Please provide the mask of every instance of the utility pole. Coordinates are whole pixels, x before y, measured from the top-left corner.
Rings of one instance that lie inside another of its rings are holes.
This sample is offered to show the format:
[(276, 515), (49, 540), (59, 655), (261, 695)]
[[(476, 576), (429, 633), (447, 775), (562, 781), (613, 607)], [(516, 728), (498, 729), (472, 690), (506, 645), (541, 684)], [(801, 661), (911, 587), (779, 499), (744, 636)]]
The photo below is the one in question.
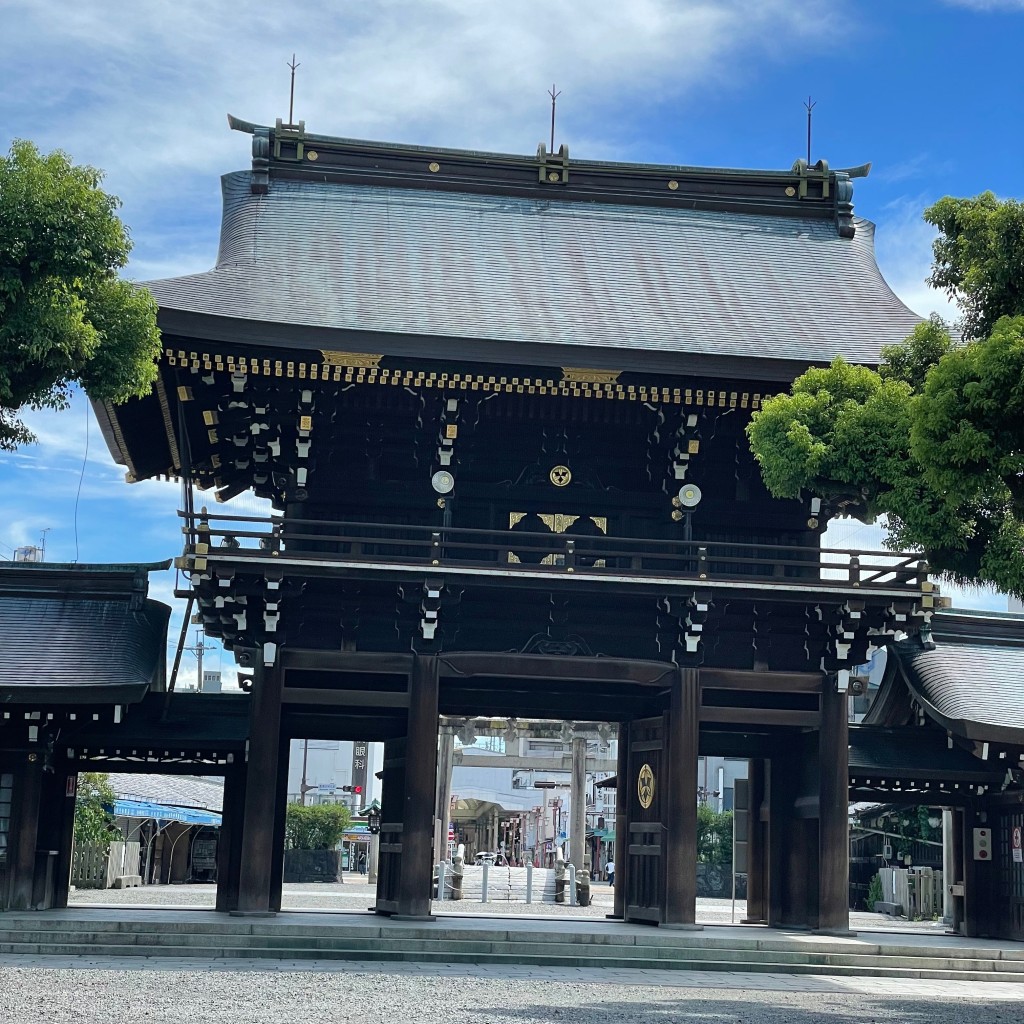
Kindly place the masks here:
[(197, 658), (197, 692), (202, 692), (203, 688), (203, 674), (204, 652), (209, 649), (213, 649), (213, 645), (205, 645), (202, 629), (197, 629), (195, 642), (193, 646), (185, 648)]
[(571, 748), (572, 756), (571, 790), (571, 821), (569, 843), (570, 861), (578, 871), (582, 870), (586, 844), (586, 763), (587, 741), (586, 737), (573, 735)]

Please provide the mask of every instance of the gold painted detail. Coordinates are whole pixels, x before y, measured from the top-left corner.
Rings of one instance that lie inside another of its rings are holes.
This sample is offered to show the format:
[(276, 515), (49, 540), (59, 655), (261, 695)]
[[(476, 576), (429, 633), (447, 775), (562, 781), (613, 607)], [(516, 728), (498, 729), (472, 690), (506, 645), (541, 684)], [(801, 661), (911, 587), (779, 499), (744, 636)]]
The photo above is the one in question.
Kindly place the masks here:
[(213, 372), (314, 381), (326, 384), (365, 384), (381, 386), (436, 389), (447, 394), (460, 391), (514, 394), (528, 394), (596, 400), (614, 400), (683, 406), (758, 410), (763, 396), (759, 393), (699, 389), (645, 384), (623, 384), (616, 382), (621, 371), (563, 368), (564, 379), (441, 372), (377, 366), (382, 356), (324, 351), (325, 361), (321, 363), (287, 361), (167, 348), (164, 354), (168, 366), (209, 374)]
[(650, 808), (654, 800), (655, 786), (655, 778), (654, 773), (650, 765), (646, 763), (641, 768), (638, 777), (638, 796), (641, 807), (645, 810)]
[(622, 371), (609, 371), (586, 368), (562, 367), (563, 383), (615, 384)]
[(308, 415), (302, 415), (299, 419), (299, 429), (303, 431), (310, 431), (312, 428), (312, 417)]
[(328, 350), (321, 350), (324, 358), (324, 364), (328, 366), (337, 366), (359, 368), (377, 368), (383, 355), (344, 352)]
[(454, 423), (448, 423), (445, 428), (445, 435), (446, 439), (456, 439), (458, 435), (458, 425)]
[(428, 168), (431, 173), (435, 173), (439, 172), (440, 168), (439, 162), (432, 161), (428, 164)]
[(309, 150), (306, 154), (307, 160), (315, 162), (318, 158), (318, 152), (314, 150)]
[(796, 195), (796, 188), (792, 186), (787, 186), (785, 189), (785, 193), (788, 197), (792, 197)]
[(677, 180), (671, 179), (668, 183), (668, 188), (673, 191), (678, 190), (679, 184)]
[(699, 454), (700, 443), (699, 439), (692, 438), (688, 440), (688, 454)]
[[(560, 534), (565, 532), (578, 520), (583, 517), (578, 515), (561, 513), (537, 513), (538, 517), (555, 533)], [(607, 535), (607, 517), (592, 516), (588, 517), (603, 534)], [(509, 516), (509, 528), (512, 528), (525, 518), (528, 513), (522, 512), (511, 512)]]
[[(582, 518), (588, 518), (599, 529), (602, 534), (607, 535), (608, 527), (607, 517), (592, 516), (588, 517), (582, 517), (578, 515), (561, 513), (537, 513), (539, 519), (556, 535), (564, 535), (573, 524)], [(509, 517), (509, 530), (513, 528), (529, 514), (522, 512), (510, 512)], [(542, 558), (540, 564), (545, 565), (561, 564), (560, 560), (563, 556), (552, 553)], [(507, 556), (510, 563), (520, 563), (520, 559), (515, 553), (510, 551)], [(604, 558), (593, 561), (594, 567), (606, 567)]]
[(549, 477), (553, 485), (560, 488), (568, 485), (572, 479), (572, 474), (570, 469), (563, 465), (556, 465), (550, 470)]

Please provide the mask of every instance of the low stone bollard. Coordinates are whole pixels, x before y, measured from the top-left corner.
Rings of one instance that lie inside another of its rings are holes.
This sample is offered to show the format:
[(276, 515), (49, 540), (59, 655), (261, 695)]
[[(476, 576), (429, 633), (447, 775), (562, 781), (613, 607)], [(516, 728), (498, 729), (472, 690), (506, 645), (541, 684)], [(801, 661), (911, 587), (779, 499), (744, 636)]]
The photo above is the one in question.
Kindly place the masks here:
[(591, 901), (591, 892), (590, 859), (589, 855), (584, 855), (583, 869), (576, 874), (576, 894), (577, 904), (582, 907), (586, 907), (590, 905)]
[(451, 883), (451, 900), (461, 900), (463, 897), (463, 879), (465, 863), (464, 857), (465, 853), (465, 847), (461, 843), (457, 848), (452, 864)]
[(556, 904), (564, 904), (566, 899), (565, 890), (567, 882), (566, 875), (566, 867), (563, 854), (561, 848), (556, 851), (555, 874), (555, 900)]

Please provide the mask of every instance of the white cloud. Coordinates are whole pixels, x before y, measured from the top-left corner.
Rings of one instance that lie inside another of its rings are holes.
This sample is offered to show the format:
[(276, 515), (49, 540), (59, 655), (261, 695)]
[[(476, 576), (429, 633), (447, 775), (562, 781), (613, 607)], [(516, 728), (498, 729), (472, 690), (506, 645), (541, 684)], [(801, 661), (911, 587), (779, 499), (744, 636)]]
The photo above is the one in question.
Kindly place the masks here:
[(1013, 12), (1024, 11), (1024, 0), (943, 0), (946, 6), (960, 7), (983, 12), (993, 11), (997, 12), (1002, 11)]
[[(226, 0), (141, 0), (129, 5), (73, 0), (9, 0), (5, 8), (5, 70), (0, 89), (7, 130), (108, 170), (108, 187), (126, 201), (125, 218), (143, 244), (132, 272), (141, 279), (204, 269), (211, 260), (219, 206), (218, 173), (248, 164), (246, 142), (225, 127), (226, 112), (266, 123), (288, 115), (288, 57), (297, 52), (296, 116), (313, 132), (530, 153), (548, 133), (548, 87), (555, 81), (561, 91), (558, 137), (579, 156), (622, 156), (638, 112), (713, 90), (740, 90), (756, 72), (755, 55), (777, 56), (788, 48), (823, 49), (839, 45), (835, 13), (823, 19), (817, 4), (798, 5), (776, 0), (635, 0), (628, 4), (591, 4), (576, 0), (514, 0), (500, 5), (469, 0), (383, 0), (363, 5), (307, 0), (292, 4), (241, 7)], [(161, 222), (171, 205), (178, 223)]]
[(937, 313), (952, 324), (959, 316), (954, 304), (942, 293), (929, 286), (925, 281), (930, 274), (932, 259), (932, 243), (936, 235), (935, 229), (923, 220), (923, 211), (933, 200), (918, 196), (908, 196), (889, 203), (884, 210), (884, 230), (876, 234), (876, 254), (879, 266), (889, 285), (905, 304), (922, 317)]

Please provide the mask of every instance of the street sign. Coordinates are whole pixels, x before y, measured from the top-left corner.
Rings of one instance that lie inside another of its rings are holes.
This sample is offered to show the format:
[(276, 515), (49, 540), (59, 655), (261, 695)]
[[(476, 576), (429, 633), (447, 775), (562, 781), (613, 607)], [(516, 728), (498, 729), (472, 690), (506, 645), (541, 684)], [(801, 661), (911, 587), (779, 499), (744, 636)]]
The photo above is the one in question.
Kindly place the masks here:
[(1024, 843), (1022, 843), (1022, 829), (1019, 825), (1012, 828), (1012, 840), (1011, 845), (1013, 862), (1018, 863), (1024, 863)]
[(329, 783), (322, 783), (318, 784), (317, 789), (318, 793), (325, 794), (333, 794), (336, 787), (334, 781)]

